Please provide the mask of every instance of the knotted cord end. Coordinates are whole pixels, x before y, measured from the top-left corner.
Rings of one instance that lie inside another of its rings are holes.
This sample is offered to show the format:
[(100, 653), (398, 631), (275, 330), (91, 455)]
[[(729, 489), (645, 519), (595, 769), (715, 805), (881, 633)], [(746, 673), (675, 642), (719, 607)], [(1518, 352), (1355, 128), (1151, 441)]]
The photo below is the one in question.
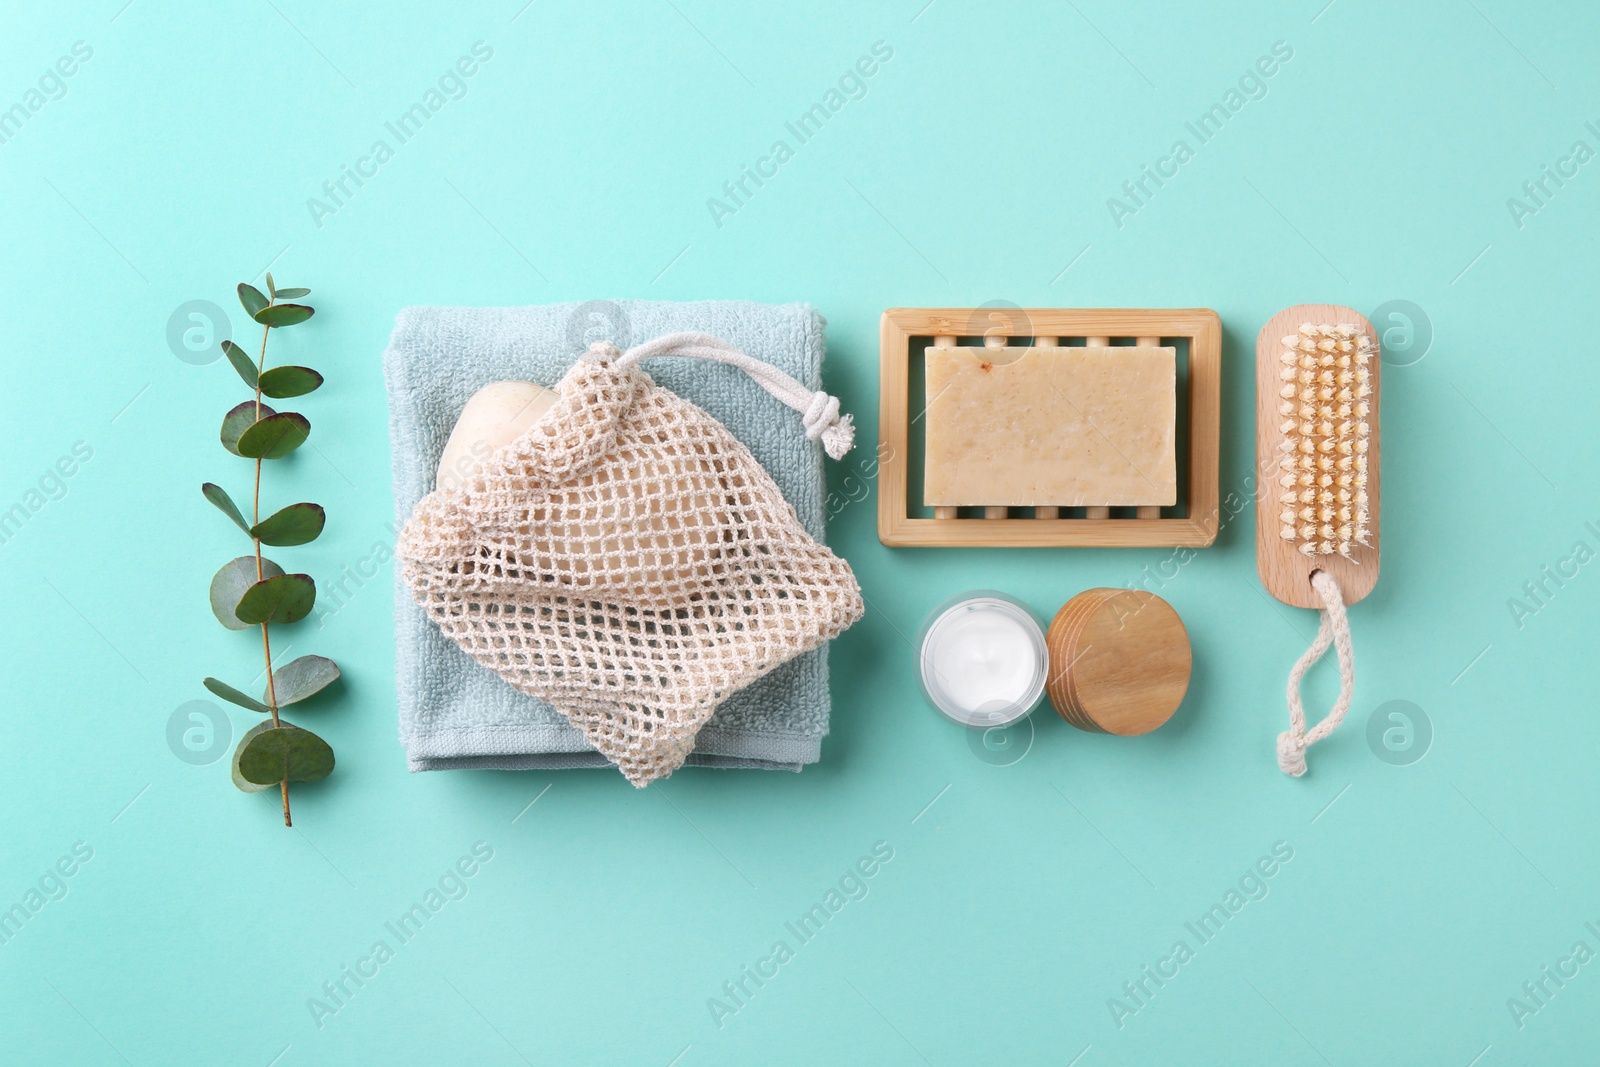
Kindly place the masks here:
[(854, 443), (853, 415), (840, 415), (840, 402), (837, 398), (821, 391), (813, 395), (810, 405), (803, 414), (803, 422), (808, 440), (816, 440), (820, 438), (828, 455), (833, 459), (839, 460), (850, 451)]
[(1286, 774), (1297, 777), (1304, 775), (1307, 770), (1304, 741), (1292, 731), (1284, 731), (1277, 738), (1277, 758), (1280, 769)]

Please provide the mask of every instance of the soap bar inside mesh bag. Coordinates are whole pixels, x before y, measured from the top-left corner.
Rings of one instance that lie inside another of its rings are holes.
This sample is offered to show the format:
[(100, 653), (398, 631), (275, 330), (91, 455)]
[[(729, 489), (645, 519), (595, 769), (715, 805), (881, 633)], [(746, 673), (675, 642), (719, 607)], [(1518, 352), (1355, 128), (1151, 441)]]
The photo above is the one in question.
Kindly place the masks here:
[(668, 775), (686, 759), (699, 729), (722, 700), (780, 665), (836, 636), (863, 613), (859, 589), (848, 565), (808, 535), (777, 487), (744, 445), (706, 412), (652, 381), (637, 365), (620, 366), (603, 351), (578, 360), (556, 388), (560, 398), (522, 436), (493, 454), (458, 486), (441, 486), (419, 503), (396, 545), (404, 580), (421, 606), (450, 639), (513, 686), (552, 704), (637, 786)]

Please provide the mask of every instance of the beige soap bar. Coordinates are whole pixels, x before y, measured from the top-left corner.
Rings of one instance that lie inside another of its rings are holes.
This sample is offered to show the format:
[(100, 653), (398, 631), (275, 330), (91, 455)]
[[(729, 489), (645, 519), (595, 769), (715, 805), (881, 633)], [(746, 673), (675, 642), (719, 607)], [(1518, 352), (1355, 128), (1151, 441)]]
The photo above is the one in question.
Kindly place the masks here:
[(1175, 428), (1176, 354), (1172, 347), (927, 348), (924, 503), (931, 506), (1145, 506), (1176, 504)]
[(498, 449), (517, 439), (553, 405), (558, 396), (554, 391), (534, 383), (515, 381), (502, 381), (485, 385), (468, 400), (444, 447), (436, 474), (436, 488), (459, 488), (467, 476)]
[[(535, 546), (536, 556), (524, 562), (533, 569), (552, 573), (558, 564), (548, 552), (564, 557), (562, 567), (580, 575), (590, 570), (585, 561), (595, 561), (602, 573), (657, 567), (675, 574), (707, 577), (722, 567), (726, 549), (737, 537), (728, 528), (736, 509), (726, 492), (715, 457), (681, 459), (676, 467), (664, 467), (653, 490), (632, 503), (602, 498), (584, 504), (580, 522), (561, 512), (562, 522), (530, 499), (528, 517), (533, 521), (515, 530)], [(445, 445), (436, 476), (436, 489), (457, 489), (498, 450), (519, 438), (555, 404), (559, 394), (535, 383), (506, 381), (487, 384), (470, 398)], [(631, 591), (643, 593), (642, 584)]]

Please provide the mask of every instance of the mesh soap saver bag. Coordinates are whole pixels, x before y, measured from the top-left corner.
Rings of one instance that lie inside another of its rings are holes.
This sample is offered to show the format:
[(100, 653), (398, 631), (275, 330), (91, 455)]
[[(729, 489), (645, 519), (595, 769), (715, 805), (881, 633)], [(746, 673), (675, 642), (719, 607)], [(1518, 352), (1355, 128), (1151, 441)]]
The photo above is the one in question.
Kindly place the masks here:
[(853, 425), (835, 397), (806, 389), (782, 372), (707, 334), (667, 335), (623, 353), (598, 342), (563, 376), (553, 405), (518, 438), (495, 452), (457, 485), (441, 486), (418, 502), (395, 547), (403, 579), (422, 608), (451, 640), (514, 687), (550, 703), (637, 787), (669, 775), (686, 761), (700, 728), (725, 698), (791, 659), (830, 640), (862, 616), (862, 597), (850, 566), (808, 535), (779, 489), (745, 446), (708, 413), (652, 381), (639, 362), (669, 355), (733, 364), (802, 416), (806, 432), (837, 460), (853, 445)]

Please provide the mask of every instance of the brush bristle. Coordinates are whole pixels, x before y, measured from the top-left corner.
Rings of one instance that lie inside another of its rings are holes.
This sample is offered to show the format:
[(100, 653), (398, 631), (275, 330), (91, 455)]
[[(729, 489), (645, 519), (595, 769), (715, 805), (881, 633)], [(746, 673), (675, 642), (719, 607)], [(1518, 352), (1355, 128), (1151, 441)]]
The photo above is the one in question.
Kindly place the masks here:
[(1370, 428), (1371, 360), (1378, 351), (1364, 331), (1350, 324), (1305, 324), (1282, 340), (1278, 415), (1281, 421), (1280, 536), (1308, 556), (1338, 554), (1349, 558), (1354, 545), (1370, 545), (1367, 479)]

